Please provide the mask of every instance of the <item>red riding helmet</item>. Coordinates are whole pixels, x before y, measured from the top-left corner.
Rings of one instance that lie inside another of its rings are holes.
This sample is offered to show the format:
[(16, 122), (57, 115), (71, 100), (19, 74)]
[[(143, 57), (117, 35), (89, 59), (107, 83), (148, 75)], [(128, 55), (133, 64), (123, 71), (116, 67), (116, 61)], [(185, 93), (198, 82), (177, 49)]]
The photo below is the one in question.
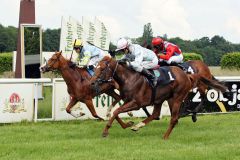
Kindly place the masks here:
[(157, 37), (155, 38), (153, 38), (152, 41), (152, 45), (155, 46), (161, 45), (163, 42), (163, 40), (161, 38)]

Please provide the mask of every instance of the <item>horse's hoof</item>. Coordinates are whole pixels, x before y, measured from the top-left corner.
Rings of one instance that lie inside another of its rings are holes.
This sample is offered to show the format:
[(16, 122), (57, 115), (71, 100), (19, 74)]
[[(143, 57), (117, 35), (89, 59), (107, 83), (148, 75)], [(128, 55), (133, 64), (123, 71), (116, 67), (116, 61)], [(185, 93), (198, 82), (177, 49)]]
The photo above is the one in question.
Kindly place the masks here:
[(139, 130), (139, 127), (135, 126), (133, 126), (132, 125), (131, 130), (136, 132), (137, 131)]
[(163, 140), (168, 140), (168, 137), (165, 137), (164, 135)]
[(164, 135), (163, 138), (163, 140), (168, 140), (168, 137), (170, 136)]
[(126, 113), (131, 117), (133, 117), (133, 113), (131, 112)]
[(101, 122), (101, 121), (105, 121), (103, 120), (105, 119), (101, 118), (96, 119)]
[(197, 119), (196, 115), (192, 115), (192, 121), (195, 122), (197, 121)]
[(110, 112), (109, 114), (108, 114), (105, 116), (109, 119), (111, 116)]
[(158, 117), (153, 120), (160, 120), (160, 118)]
[(80, 117), (85, 115), (85, 113), (81, 112), (79, 114)]
[(127, 126), (129, 127), (133, 126), (134, 122), (133, 121), (129, 121), (128, 123), (127, 121)]
[(104, 138), (108, 136), (108, 132), (103, 132), (102, 135), (103, 139)]
[(70, 113), (73, 117), (77, 118), (81, 117), (85, 115), (86, 114), (82, 112), (76, 113), (71, 111)]

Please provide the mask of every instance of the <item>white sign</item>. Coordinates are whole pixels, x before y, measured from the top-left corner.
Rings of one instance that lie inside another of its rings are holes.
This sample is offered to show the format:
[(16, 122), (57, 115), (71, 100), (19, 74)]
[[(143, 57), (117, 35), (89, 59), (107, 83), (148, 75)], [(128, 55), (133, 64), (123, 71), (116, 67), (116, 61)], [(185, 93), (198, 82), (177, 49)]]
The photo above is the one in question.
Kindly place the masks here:
[[(87, 43), (87, 41), (104, 50), (108, 50), (109, 49), (110, 39), (110, 35), (104, 24), (96, 18), (95, 18), (94, 22), (92, 22), (88, 19), (86, 17), (82, 17), (82, 18), (81, 22), (78, 21), (71, 17), (67, 18), (62, 17), (62, 22), (61, 28), (60, 47), (60, 51), (64, 51), (62, 52), (64, 53), (66, 58), (70, 58), (73, 48), (73, 44), (75, 39), (79, 39), (83, 40), (84, 43)], [(73, 53), (73, 57), (72, 58), (75, 62), (78, 56), (74, 51)]]
[(19, 121), (26, 120), (31, 121), (33, 120), (34, 106), (33, 108), (34, 98), (34, 84), (0, 84), (0, 90), (1, 88), (0, 97), (0, 122), (2, 123), (21, 122)]
[[(66, 120), (75, 119), (74, 117), (66, 112), (66, 108), (70, 101), (70, 97), (67, 91), (67, 87), (65, 82), (61, 79), (54, 79), (53, 84), (54, 110), (54, 119), (57, 120)], [(101, 94), (101, 95), (94, 98), (93, 100), (93, 104), (95, 108), (97, 114), (101, 117), (105, 119), (107, 118), (106, 115), (108, 107), (112, 104), (113, 98), (105, 94)], [(80, 119), (94, 119), (87, 107), (84, 103), (78, 102), (72, 109), (75, 114), (77, 114), (81, 112), (85, 114), (84, 116), (79, 118)], [(141, 109), (137, 111), (133, 111), (132, 113), (134, 117), (146, 117), (146, 115), (142, 109)], [(161, 114), (162, 115), (170, 115), (170, 114), (167, 103), (164, 103), (162, 107)], [(120, 106), (124, 102), (121, 102), (118, 104), (112, 109), (111, 114)], [(130, 116), (126, 113), (122, 113), (118, 116), (123, 117), (128, 117)], [(153, 108), (153, 107), (149, 105), (148, 110), (151, 115)]]

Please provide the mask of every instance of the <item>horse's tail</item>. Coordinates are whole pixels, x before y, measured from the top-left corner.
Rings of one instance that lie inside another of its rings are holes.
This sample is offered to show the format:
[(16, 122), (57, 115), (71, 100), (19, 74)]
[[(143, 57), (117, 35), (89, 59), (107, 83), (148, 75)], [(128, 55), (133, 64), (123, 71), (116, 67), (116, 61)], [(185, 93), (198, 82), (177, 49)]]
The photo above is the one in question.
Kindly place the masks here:
[(223, 92), (223, 93), (228, 91), (228, 88), (223, 84), (216, 79), (215, 81), (215, 79), (213, 80), (208, 79), (204, 77), (200, 76), (200, 81), (216, 90), (219, 91)]

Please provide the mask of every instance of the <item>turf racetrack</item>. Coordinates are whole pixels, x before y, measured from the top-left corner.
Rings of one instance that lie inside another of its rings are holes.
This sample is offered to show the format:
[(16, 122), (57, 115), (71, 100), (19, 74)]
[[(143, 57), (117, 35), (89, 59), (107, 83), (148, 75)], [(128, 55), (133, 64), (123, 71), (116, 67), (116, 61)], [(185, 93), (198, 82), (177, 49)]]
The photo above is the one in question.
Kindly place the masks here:
[[(229, 159), (240, 159), (240, 112), (233, 114), (209, 115), (199, 116), (197, 123), (192, 123), (190, 117), (182, 118), (171, 134), (169, 140), (165, 141), (161, 138), (166, 130), (169, 122), (169, 117), (164, 117), (159, 121), (155, 121), (138, 132), (134, 132), (129, 129), (124, 130), (115, 122), (110, 130), (110, 134), (108, 138), (102, 138), (101, 133), (106, 122), (100, 122), (95, 120), (75, 121), (53, 122), (44, 122), (32, 123), (24, 122), (16, 124), (4, 124), (0, 126), (0, 160), (15, 160), (19, 159), (30, 160), (93, 160), (121, 160), (128, 159), (145, 160), (176, 159), (180, 160), (184, 159), (191, 160), (200, 159), (198, 160), (208, 159), (212, 160)], [(142, 119), (131, 119), (136, 123)]]

